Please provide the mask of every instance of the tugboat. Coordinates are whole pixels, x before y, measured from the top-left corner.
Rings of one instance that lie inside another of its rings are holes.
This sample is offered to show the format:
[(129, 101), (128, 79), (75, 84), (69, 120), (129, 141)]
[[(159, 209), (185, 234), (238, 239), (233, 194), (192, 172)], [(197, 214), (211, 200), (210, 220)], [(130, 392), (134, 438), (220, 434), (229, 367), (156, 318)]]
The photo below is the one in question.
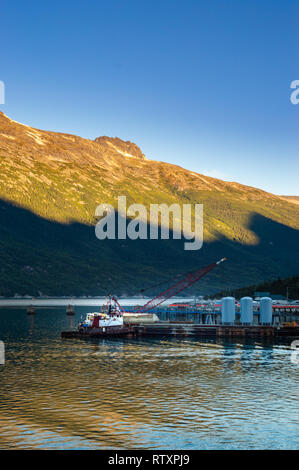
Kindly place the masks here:
[(134, 336), (137, 332), (135, 327), (131, 326), (124, 326), (123, 313), (120, 306), (115, 297), (108, 295), (107, 303), (102, 306), (102, 312), (95, 312), (87, 313), (85, 318), (83, 321), (79, 322), (77, 330), (69, 331), (63, 331), (61, 334), (62, 338), (85, 337), (121, 336)]

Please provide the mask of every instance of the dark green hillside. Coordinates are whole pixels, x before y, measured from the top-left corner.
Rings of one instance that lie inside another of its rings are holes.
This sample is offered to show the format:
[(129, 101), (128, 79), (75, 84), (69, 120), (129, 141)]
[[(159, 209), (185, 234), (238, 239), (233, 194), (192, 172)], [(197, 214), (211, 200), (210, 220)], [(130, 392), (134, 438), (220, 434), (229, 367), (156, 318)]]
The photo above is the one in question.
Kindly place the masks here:
[[(259, 276), (276, 277), (278, 270), (283, 274), (296, 269), (293, 253), (297, 245), (298, 232), (259, 215), (253, 216), (250, 227), (259, 238), (264, 238), (264, 242), (257, 246), (247, 246), (223, 237), (217, 241), (205, 243), (201, 250), (194, 252), (185, 252), (181, 240), (108, 240), (100, 241), (95, 236), (93, 227), (79, 223), (65, 224), (49, 221), (23, 209), (2, 201), (0, 205), (0, 246), (1, 266), (0, 277), (1, 295), (9, 296), (15, 293), (34, 295), (41, 293), (49, 295), (104, 295), (111, 292), (121, 295), (135, 294), (142, 289), (185, 272), (197, 269), (227, 255), (228, 261), (210, 273), (185, 294), (203, 294), (215, 292), (227, 286), (231, 288), (250, 283)], [(284, 236), (288, 236), (288, 244), (277, 253), (275, 246), (283, 245)], [(147, 295), (155, 294), (166, 286), (147, 291)], [(267, 242), (270, 235), (273, 245)]]
[(256, 284), (241, 288), (232, 290), (225, 290), (218, 293), (212, 297), (221, 297), (232, 293), (235, 297), (240, 298), (244, 296), (253, 296), (255, 292), (268, 292), (272, 295), (279, 295), (284, 297), (288, 297), (288, 299), (293, 300), (299, 299), (299, 276), (294, 276), (283, 279), (277, 276), (277, 279), (273, 280), (266, 281), (262, 283)]

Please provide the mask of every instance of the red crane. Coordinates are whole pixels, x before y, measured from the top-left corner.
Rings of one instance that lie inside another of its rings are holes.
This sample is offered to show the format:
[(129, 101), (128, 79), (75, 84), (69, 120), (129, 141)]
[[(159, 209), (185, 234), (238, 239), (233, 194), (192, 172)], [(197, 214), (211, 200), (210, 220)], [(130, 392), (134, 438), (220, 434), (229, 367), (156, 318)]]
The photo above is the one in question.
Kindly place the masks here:
[[(176, 295), (192, 285), (207, 274), (211, 270), (221, 263), (227, 259), (222, 257), (222, 259), (196, 271), (189, 273), (186, 277), (179, 281), (174, 284), (166, 290), (162, 292), (158, 295), (150, 300), (144, 305), (137, 308), (133, 313), (144, 313), (156, 307), (162, 303), (166, 300)], [(123, 309), (118, 302), (115, 297), (113, 299), (117, 304), (123, 312)]]

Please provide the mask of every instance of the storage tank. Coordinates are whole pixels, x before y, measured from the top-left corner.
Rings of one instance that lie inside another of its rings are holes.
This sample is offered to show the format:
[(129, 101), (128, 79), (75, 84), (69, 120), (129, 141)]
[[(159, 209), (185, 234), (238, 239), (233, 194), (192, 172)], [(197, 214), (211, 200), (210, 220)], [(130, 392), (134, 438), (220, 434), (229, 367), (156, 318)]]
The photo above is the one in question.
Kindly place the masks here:
[(240, 301), (241, 319), (241, 323), (244, 324), (250, 324), (250, 326), (253, 322), (253, 299), (250, 297), (242, 297)]
[(221, 310), (222, 324), (233, 324), (235, 320), (235, 298), (233, 297), (224, 297), (226, 298), (222, 298), (221, 306)]
[(270, 324), (272, 324), (272, 299), (268, 297), (262, 297), (260, 300), (260, 323), (265, 325)]

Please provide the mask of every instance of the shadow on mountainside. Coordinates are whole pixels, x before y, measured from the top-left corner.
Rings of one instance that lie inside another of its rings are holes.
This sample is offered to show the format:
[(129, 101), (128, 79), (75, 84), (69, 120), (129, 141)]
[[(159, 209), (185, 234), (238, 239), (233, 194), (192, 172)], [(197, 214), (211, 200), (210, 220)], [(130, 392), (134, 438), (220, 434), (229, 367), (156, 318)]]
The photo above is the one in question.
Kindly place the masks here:
[[(256, 213), (252, 215), (248, 227), (258, 238), (259, 242), (255, 245), (244, 245), (237, 241), (232, 241), (222, 236), (216, 241), (204, 243), (203, 248), (197, 251), (184, 251), (184, 240), (107, 240), (101, 241), (96, 238), (94, 227), (78, 223), (64, 224), (49, 221), (36, 215), (29, 211), (2, 200), (0, 204), (0, 295), (8, 296), (14, 293), (36, 295), (40, 292), (50, 295), (104, 295), (110, 292), (127, 295), (137, 294), (139, 290), (188, 271), (194, 270), (211, 263), (225, 256), (229, 260), (211, 272), (191, 289), (185, 292), (199, 295), (256, 283), (272, 278), (281, 277), (298, 273), (298, 253), (299, 231), (274, 221)], [(158, 292), (146, 291), (149, 296)], [(158, 290), (164, 290), (162, 285)]]

